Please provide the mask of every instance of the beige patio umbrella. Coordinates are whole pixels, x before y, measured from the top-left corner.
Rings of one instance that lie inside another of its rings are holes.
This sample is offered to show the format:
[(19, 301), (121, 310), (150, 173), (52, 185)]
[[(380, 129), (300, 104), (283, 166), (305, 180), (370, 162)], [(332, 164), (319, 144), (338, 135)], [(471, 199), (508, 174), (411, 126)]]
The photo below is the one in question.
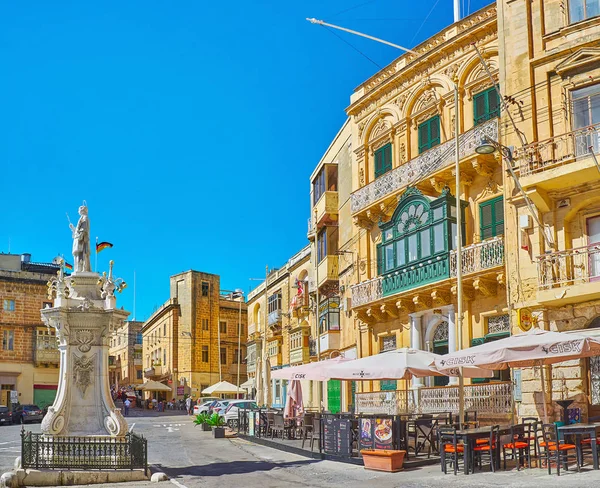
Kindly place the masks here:
[[(600, 355), (600, 340), (576, 334), (547, 331), (538, 328), (534, 328), (527, 332), (444, 355), (435, 360), (436, 367), (441, 371), (459, 367), (477, 367), (494, 370), (550, 365), (555, 363), (587, 357)], [(548, 422), (546, 395), (546, 388), (543, 368), (540, 368), (545, 422)]]
[(238, 390), (238, 387), (227, 381), (221, 381), (208, 387), (201, 391), (202, 394), (210, 395), (223, 394), (236, 394)]
[(265, 404), (267, 407), (271, 406), (272, 402), (271, 374), (271, 370), (270, 359), (267, 357), (265, 361), (265, 370), (263, 378), (264, 383), (264, 387)]
[(171, 387), (159, 382), (152, 380), (148, 380), (141, 385), (136, 386), (135, 389), (145, 391), (172, 391)]
[(261, 360), (257, 366), (256, 373), (256, 400), (259, 405), (264, 405), (263, 400), (264, 400), (263, 391), (263, 387), (264, 387), (262, 378), (263, 376), (262, 372), (263, 368), (262, 362)]

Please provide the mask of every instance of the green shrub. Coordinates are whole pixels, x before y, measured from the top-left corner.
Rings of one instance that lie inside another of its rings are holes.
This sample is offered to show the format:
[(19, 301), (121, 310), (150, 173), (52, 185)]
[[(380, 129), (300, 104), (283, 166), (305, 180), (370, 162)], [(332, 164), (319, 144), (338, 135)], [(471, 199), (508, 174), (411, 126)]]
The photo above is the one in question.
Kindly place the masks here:
[(211, 426), (214, 427), (221, 427), (226, 424), (225, 423), (225, 419), (222, 417), (217, 413), (213, 413), (208, 419), (207, 423)]
[(210, 416), (206, 413), (204, 412), (199, 414), (198, 414), (194, 420), (193, 421), (195, 425), (201, 425), (209, 423)]

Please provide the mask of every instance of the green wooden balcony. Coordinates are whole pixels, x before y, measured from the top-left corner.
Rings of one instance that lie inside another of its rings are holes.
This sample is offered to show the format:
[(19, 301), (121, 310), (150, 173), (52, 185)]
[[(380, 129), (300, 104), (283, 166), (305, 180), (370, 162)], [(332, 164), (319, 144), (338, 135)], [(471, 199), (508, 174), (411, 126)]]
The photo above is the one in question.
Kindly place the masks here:
[(436, 257), (407, 265), (406, 267), (382, 276), (382, 296), (389, 296), (404, 291), (446, 279), (450, 277), (450, 270), (449, 255), (445, 254)]

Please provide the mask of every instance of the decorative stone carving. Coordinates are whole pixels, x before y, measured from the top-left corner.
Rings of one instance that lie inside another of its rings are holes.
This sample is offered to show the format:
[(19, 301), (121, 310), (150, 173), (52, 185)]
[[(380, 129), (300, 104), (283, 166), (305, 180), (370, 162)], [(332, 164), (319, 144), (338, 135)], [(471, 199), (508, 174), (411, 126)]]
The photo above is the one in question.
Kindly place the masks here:
[(391, 124), (387, 120), (382, 118), (378, 120), (374, 127), (372, 129), (369, 135), (369, 141), (373, 141), (377, 139), (381, 136), (387, 133), (391, 128)]
[(84, 329), (80, 330), (77, 330), (75, 336), (76, 337), (75, 341), (78, 345), (78, 350), (83, 353), (89, 352), (94, 342), (94, 332), (89, 329)]
[(497, 282), (480, 278), (476, 278), (473, 282), (473, 288), (482, 295), (486, 297), (495, 296), (497, 292)]
[(401, 164), (405, 162), (406, 160), (406, 149), (405, 144), (403, 141), (399, 146), (399, 160)]
[(374, 222), (367, 217), (366, 215), (362, 214), (361, 215), (355, 216), (353, 218), (353, 223), (357, 226), (364, 229), (369, 230), (374, 226)]
[(406, 313), (413, 313), (415, 309), (415, 304), (407, 299), (400, 299), (396, 301), (396, 306), (398, 310), (403, 312)]
[(374, 307), (370, 307), (372, 308), (367, 309), (367, 316), (371, 317), (375, 321), (380, 322), (385, 320), (384, 316), (381, 314), (380, 310)]
[[(470, 286), (465, 283), (463, 283), (462, 294), (463, 292), (463, 297), (468, 299), (470, 300), (474, 299), (475, 295), (475, 291), (472, 286)], [(451, 286), (451, 292), (453, 296), (456, 296), (458, 292), (458, 286), (455, 284)]]
[(430, 183), (435, 190), (439, 193), (440, 193), (448, 186), (448, 182), (447, 181), (436, 176), (434, 176), (429, 179)]
[(369, 324), (375, 321), (375, 319), (369, 315), (368, 315), (366, 310), (355, 310), (356, 316), (363, 322), (367, 324)]
[(415, 306), (416, 310), (426, 310), (431, 308), (432, 306), (432, 299), (430, 296), (422, 295), (417, 295), (413, 297), (413, 302)]
[(395, 305), (391, 304), (383, 304), (380, 308), (382, 314), (387, 315), (391, 318), (393, 319), (398, 318), (399, 315), (398, 310)]
[[(473, 177), (474, 176), (469, 173), (462, 171), (460, 171), (460, 182), (465, 186), (471, 186), (473, 182)], [(452, 169), (452, 174), (455, 178), (456, 174), (456, 169)]]
[(73, 354), (73, 380), (75, 385), (79, 388), (82, 397), (85, 397), (86, 391), (92, 382), (92, 377), (94, 370), (96, 356), (95, 355), (88, 357), (84, 355), (79, 357)]
[(433, 300), (433, 305), (439, 306), (443, 306), (449, 304), (451, 301), (450, 294), (441, 290), (434, 290), (431, 294), (432, 302)]
[(480, 158), (475, 158), (472, 163), (472, 165), (475, 170), (479, 175), (484, 176), (488, 178), (492, 177), (494, 172), (491, 168), (480, 160)]
[(365, 173), (364, 168), (361, 167), (359, 171), (359, 184), (361, 187), (365, 185)]
[(74, 272), (91, 272), (90, 257), (90, 245), (89, 228), (88, 209), (85, 200), (83, 204), (78, 210), (80, 217), (76, 227), (69, 221), (69, 225), (72, 232), (73, 242), (72, 250), (74, 259)]

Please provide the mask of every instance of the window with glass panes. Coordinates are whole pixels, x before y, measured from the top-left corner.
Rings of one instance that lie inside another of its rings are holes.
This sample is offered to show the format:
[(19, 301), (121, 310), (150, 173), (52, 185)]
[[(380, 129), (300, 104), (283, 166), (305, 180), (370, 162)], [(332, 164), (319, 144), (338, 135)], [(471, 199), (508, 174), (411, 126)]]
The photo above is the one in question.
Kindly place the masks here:
[(574, 23), (600, 15), (600, 0), (569, 0), (569, 17), (570, 23)]
[[(439, 199), (431, 200), (425, 196), (417, 189), (411, 188), (405, 194), (395, 211), (390, 221), (380, 226), (382, 230), (382, 243), (377, 246), (379, 275), (396, 271), (437, 257), (456, 247), (456, 217), (455, 198), (446, 191)], [(462, 201), (463, 213), (467, 203)], [(463, 242), (465, 233), (463, 231)]]
[(221, 349), (220, 347), (220, 361), (222, 365), (227, 364), (227, 349), (222, 347)]
[(440, 120), (439, 116), (435, 116), (418, 125), (418, 138), (419, 154), (435, 146), (440, 144)]
[(325, 228), (317, 235), (317, 261), (320, 262), (324, 259), (327, 254), (327, 229)]
[(503, 235), (504, 229), (504, 219), (503, 196), (498, 197), (485, 202), (481, 203), (479, 207), (480, 213), (480, 235), (482, 240), (499, 235)]
[[(573, 129), (580, 129), (591, 125), (600, 124), (600, 84), (594, 85), (579, 89), (571, 92), (573, 108)], [(599, 136), (598, 129), (593, 131), (577, 134), (575, 140), (575, 148), (576, 156), (584, 155), (589, 153), (591, 147), (595, 153), (600, 151)]]
[(219, 330), (220, 334), (227, 334), (227, 322), (225, 321), (220, 321), (219, 326)]
[(281, 292), (277, 292), (269, 296), (268, 301), (268, 313), (277, 312), (275, 311), (280, 311), (282, 307), (282, 296)]
[(374, 155), (375, 169), (375, 178), (379, 177), (392, 169), (392, 144), (386, 144), (386, 145), (377, 150)]
[(499, 117), (500, 113), (500, 103), (497, 90), (494, 86), (473, 96), (474, 112), (474, 125), (477, 125), (493, 118)]
[(208, 346), (202, 346), (202, 353), (201, 351), (202, 358), (202, 362), (208, 363), (209, 361), (209, 350)]
[(337, 331), (340, 330), (340, 301), (339, 297), (332, 297), (321, 302), (319, 309), (319, 333), (322, 334), (328, 331), (333, 330)]
[(325, 191), (325, 179), (326, 175), (323, 167), (317, 175), (317, 176), (313, 182), (313, 206), (317, 203)]

